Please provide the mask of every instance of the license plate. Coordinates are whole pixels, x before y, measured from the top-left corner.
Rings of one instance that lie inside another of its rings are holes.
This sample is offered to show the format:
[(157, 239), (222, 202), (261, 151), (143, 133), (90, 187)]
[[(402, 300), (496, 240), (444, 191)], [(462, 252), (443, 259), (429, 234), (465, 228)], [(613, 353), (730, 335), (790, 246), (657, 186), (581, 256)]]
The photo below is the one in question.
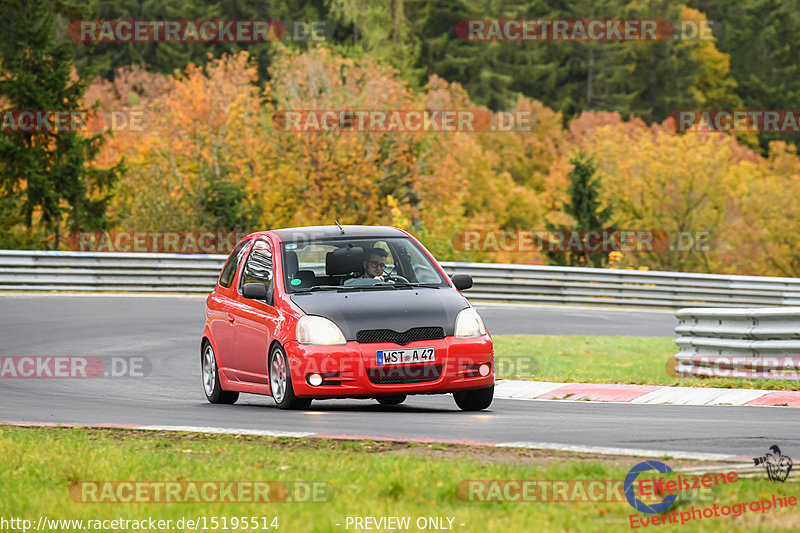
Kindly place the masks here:
[(388, 365), (414, 363), (424, 363), (435, 362), (435, 351), (433, 347), (427, 348), (400, 349), (396, 350), (377, 350), (377, 365), (381, 366)]

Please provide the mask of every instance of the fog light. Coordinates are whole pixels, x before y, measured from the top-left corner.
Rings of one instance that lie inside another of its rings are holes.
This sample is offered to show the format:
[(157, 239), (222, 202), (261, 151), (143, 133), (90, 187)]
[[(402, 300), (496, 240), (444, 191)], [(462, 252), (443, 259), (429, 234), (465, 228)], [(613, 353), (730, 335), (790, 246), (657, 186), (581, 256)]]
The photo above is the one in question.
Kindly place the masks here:
[(313, 373), (308, 376), (307, 379), (308, 382), (311, 386), (316, 387), (321, 385), (323, 381), (323, 377), (319, 374), (317, 373)]
[(479, 374), (484, 377), (489, 375), (490, 371), (490, 366), (487, 364), (481, 364), (478, 370), (479, 370)]

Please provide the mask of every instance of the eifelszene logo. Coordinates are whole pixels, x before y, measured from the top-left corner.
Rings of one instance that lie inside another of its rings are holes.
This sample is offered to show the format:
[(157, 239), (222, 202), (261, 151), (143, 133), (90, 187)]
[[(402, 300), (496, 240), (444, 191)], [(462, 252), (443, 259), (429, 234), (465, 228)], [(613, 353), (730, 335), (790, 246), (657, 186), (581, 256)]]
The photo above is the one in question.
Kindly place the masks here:
[(768, 453), (764, 456), (753, 458), (755, 466), (763, 465), (767, 473), (769, 479), (774, 482), (784, 482), (788, 477), (793, 465), (792, 459), (788, 456), (782, 455), (778, 445), (774, 445), (769, 448), (772, 453)]
[(666, 496), (661, 502), (653, 504), (648, 504), (637, 498), (634, 492), (634, 486), (640, 473), (652, 470), (662, 473), (667, 473), (672, 472), (672, 469), (664, 463), (659, 461), (646, 461), (638, 464), (631, 468), (624, 481), (623, 487), (626, 498), (630, 505), (639, 512), (654, 514), (663, 512), (670, 508), (677, 498), (677, 495), (673, 494)]
[[(674, 473), (670, 467), (659, 461), (646, 461), (638, 464), (631, 469), (625, 478), (623, 487), (626, 499), (637, 512), (648, 514), (656, 514), (665, 513), (676, 501), (680, 495), (682, 500), (686, 500), (685, 491), (714, 487), (738, 482), (738, 475), (736, 471), (720, 472), (700, 476), (692, 475), (678, 474), (675, 480), (662, 475), (652, 479), (640, 479), (640, 473), (654, 470), (662, 474)], [(677, 520), (674, 510), (671, 520)], [(655, 500), (663, 495), (661, 502)], [(639, 491), (634, 490), (637, 484)], [(639, 498), (644, 497), (646, 501)]]

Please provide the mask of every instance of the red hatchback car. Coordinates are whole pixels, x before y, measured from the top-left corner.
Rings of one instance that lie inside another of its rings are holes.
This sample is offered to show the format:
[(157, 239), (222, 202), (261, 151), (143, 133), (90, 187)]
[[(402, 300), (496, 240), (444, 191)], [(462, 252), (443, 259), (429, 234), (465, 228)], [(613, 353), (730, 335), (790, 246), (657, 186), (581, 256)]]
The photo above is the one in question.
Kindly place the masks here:
[(463, 410), (482, 410), (492, 403), (494, 387), (493, 343), (478, 314), (459, 291), (473, 286), (469, 275), (448, 276), (428, 251), (408, 233), (393, 227), (335, 226), (284, 229), (254, 233), (241, 240), (233, 249), (206, 304), (206, 321), (201, 344), (202, 377), (206, 396), (210, 403), (234, 403), (241, 392), (271, 395), (280, 408), (307, 408), (313, 399), (340, 398), (373, 398), (385, 405), (401, 404), (409, 394), (453, 393), (456, 404)]

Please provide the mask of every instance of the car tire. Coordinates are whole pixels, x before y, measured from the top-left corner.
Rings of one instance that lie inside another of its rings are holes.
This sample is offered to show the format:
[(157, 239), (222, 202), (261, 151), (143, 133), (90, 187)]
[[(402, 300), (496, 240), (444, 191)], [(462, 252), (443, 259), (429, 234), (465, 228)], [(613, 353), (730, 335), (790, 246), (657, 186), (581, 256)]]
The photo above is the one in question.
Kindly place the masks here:
[(201, 361), (201, 365), (204, 391), (208, 401), (213, 404), (232, 404), (236, 402), (240, 393), (233, 391), (226, 391), (221, 388), (217, 363), (215, 354), (212, 346), (210, 342), (206, 341), (203, 345)]
[(387, 406), (398, 405), (402, 403), (407, 399), (407, 395), (393, 395), (391, 396), (383, 396), (375, 398), (379, 404)]
[(307, 409), (312, 402), (312, 398), (298, 398), (294, 393), (292, 383), (290, 368), (285, 352), (281, 346), (277, 345), (270, 351), (269, 362), (269, 375), (270, 391), (278, 407), (282, 409)]
[(476, 411), (485, 409), (489, 407), (493, 401), (494, 385), (487, 388), (453, 392), (454, 399), (458, 407), (464, 411)]

